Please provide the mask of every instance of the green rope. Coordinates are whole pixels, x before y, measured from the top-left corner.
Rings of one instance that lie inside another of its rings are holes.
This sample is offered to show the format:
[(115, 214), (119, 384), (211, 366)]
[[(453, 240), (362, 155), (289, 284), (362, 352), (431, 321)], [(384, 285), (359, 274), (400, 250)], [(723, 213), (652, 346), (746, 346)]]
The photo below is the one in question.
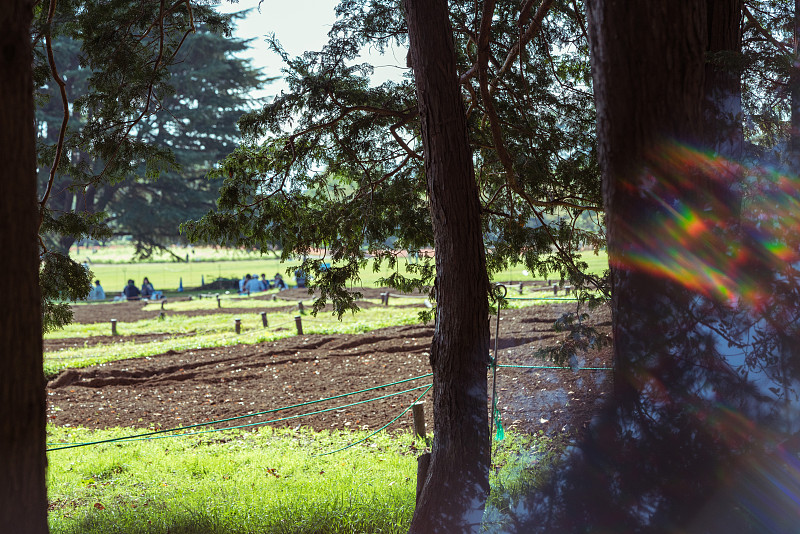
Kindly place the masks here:
[(504, 297), (503, 301), (504, 300), (514, 300), (537, 301), (577, 301), (581, 299), (573, 297), (566, 298), (564, 297), (551, 297), (553, 298), (547, 297)]
[[(124, 443), (136, 441), (145, 441), (175, 437), (184, 437), (229, 430), (233, 430), (269, 424), (332, 411), (380, 400), (425, 388), (431, 389), (432, 384), (419, 386), (406, 390), (362, 401), (317, 411), (294, 415), (267, 421), (256, 422), (247, 424), (195, 432), (176, 434), (153, 436), (142, 435), (138, 436), (130, 436), (92, 442), (71, 444), (55, 448), (47, 449), (48, 452), (58, 450), (112, 442), (120, 442)], [(165, 432), (175, 431), (179, 429), (163, 431)]]
[(382, 427), (371, 433), (369, 435), (346, 446), (336, 450), (312, 456), (313, 457), (319, 457), (333, 454), (352, 447), (366, 440), (385, 429), (403, 416), (410, 410), (414, 403), (418, 402), (432, 387), (431, 383), (424, 392), (412, 403), (406, 408), (396, 417)]
[[(519, 365), (499, 365), (496, 367), (515, 368), (540, 369), (573, 369), (572, 367), (568, 366), (541, 366)], [(613, 370), (613, 367), (578, 367), (573, 370)]]
[[(258, 412), (251, 414), (236, 416), (208, 422), (189, 425), (162, 430), (154, 431), (134, 436), (132, 438), (151, 436), (166, 433), (206, 426), (245, 418), (249, 418), (278, 412), (286, 410), (350, 396), (412, 381), (432, 376), (432, 372), (423, 375), (353, 392), (316, 400), (274, 409)], [(112, 439), (88, 443), (89, 444), (97, 444), (107, 442), (118, 441), (126, 438), (114, 438)], [(57, 450), (70, 447), (61, 447), (57, 449), (47, 449), (50, 450)], [(47, 445), (58, 445), (56, 444), (48, 443)]]

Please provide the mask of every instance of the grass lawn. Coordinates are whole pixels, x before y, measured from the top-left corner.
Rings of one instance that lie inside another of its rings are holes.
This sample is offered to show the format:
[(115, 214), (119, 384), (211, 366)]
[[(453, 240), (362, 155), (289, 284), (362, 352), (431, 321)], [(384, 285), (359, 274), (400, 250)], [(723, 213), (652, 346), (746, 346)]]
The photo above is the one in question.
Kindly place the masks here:
[[(161, 261), (132, 262), (133, 247), (114, 246), (99, 249), (95, 254), (82, 248), (80, 253), (73, 252), (72, 257), (80, 262), (88, 258), (95, 279), (99, 279), (109, 296), (119, 293), (130, 278), (139, 286), (146, 275), (157, 290), (176, 291), (181, 283), (185, 289), (199, 287), (203, 281), (208, 283), (217, 278), (242, 278), (246, 273), (257, 274), (265, 273), (269, 279), (279, 272), (286, 277), (287, 268), (293, 272), (299, 261), (283, 262), (271, 255), (264, 256), (254, 253), (231, 249), (214, 249), (210, 247), (178, 248), (175, 253), (182, 257), (189, 253), (190, 262), (175, 262), (164, 256), (155, 257)], [(540, 275), (528, 273), (523, 265), (517, 265), (495, 275), (494, 280), (499, 282), (540, 279)], [(589, 264), (589, 272), (599, 274), (608, 267), (607, 256), (602, 250), (599, 255), (589, 252), (583, 253), (582, 259)], [(365, 287), (376, 287), (378, 279), (391, 273), (385, 265), (377, 274), (370, 268), (362, 270), (360, 284)], [(399, 258), (398, 267), (401, 273), (405, 272), (406, 258)], [(294, 284), (293, 277), (289, 276), (286, 280)], [(185, 252), (192, 249), (193, 253)]]
[[(48, 452), (49, 523), (52, 534), (141, 534), (340, 533), (406, 533), (413, 512), (416, 480), (416, 457), (426, 445), (405, 432), (378, 434), (350, 448), (323, 456), (366, 437), (362, 432), (313, 432), (305, 429), (275, 430), (265, 427), (253, 432), (229, 431), (192, 436), (111, 443)], [(491, 474), (492, 493), (484, 522), (494, 530), (501, 530), (508, 510), (536, 486), (562, 446), (543, 437), (522, 437), (509, 433), (504, 441), (496, 443)], [(131, 435), (131, 429), (92, 430), (52, 427), (48, 428), (48, 446), (54, 448), (69, 443), (82, 443)]]

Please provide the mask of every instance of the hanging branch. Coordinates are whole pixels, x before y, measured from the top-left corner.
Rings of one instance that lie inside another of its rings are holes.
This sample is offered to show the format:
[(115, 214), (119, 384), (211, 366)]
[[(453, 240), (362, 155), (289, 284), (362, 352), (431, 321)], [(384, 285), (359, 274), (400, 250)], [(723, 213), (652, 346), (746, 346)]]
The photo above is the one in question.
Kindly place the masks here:
[[(39, 228), (44, 220), (44, 209), (49, 199), (55, 179), (55, 177), (63, 152), (64, 144), (68, 123), (70, 118), (68, 97), (66, 91), (66, 84), (63, 80), (58, 71), (54, 56), (52, 45), (52, 24), (56, 10), (57, 0), (50, 0), (47, 21), (45, 27), (45, 43), (47, 56), (51, 74), (53, 79), (59, 87), (63, 111), (63, 115), (58, 137), (54, 159), (51, 167), (45, 192), (40, 202), (40, 207)], [(46, 250), (43, 241), (40, 236), (40, 243), (43, 249)]]
[[(484, 2), (478, 41), (478, 66), (477, 73), (486, 116), (488, 120), (495, 150), (504, 169), (509, 189), (522, 198), (529, 206), (550, 238), (553, 245), (558, 251), (562, 259), (569, 264), (572, 269), (579, 271), (569, 253), (565, 251), (548, 226), (539, 208), (559, 206), (568, 208), (581, 209), (600, 210), (600, 206), (583, 206), (570, 202), (561, 201), (553, 202), (544, 202), (536, 200), (527, 193), (518, 181), (513, 165), (513, 161), (504, 141), (499, 119), (492, 98), (488, 76), (489, 44), (489, 37), (496, 0), (488, 0)], [(587, 276), (591, 283), (601, 292), (606, 293), (604, 286), (594, 276)]]

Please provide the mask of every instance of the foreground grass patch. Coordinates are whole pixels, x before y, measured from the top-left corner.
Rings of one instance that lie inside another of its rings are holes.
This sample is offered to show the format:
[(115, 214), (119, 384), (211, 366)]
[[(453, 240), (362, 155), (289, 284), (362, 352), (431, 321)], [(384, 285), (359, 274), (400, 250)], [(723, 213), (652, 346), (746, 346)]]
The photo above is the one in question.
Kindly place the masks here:
[[(415, 495), (416, 459), (423, 445), (408, 433), (379, 434), (351, 448), (329, 455), (319, 456), (365, 437), (366, 433), (263, 429), (246, 433), (231, 431), (203, 435), (105, 444), (49, 452), (48, 484), (50, 529), (54, 534), (161, 533), (179, 534), (288, 533), (405, 533), (413, 513)], [(486, 525), (491, 531), (503, 526), (506, 509), (536, 486), (554, 447), (545, 439), (510, 435), (498, 445), (493, 460), (491, 497), (487, 508)], [(53, 448), (65, 442), (88, 442), (130, 435), (131, 429), (95, 431), (50, 427), (47, 438)]]
[[(50, 501), (50, 527), (52, 533), (142, 533), (349, 532), (404, 532), (413, 512), (416, 464), (412, 438), (407, 434), (377, 436), (366, 443), (330, 456), (313, 456), (342, 447), (359, 434), (271, 430), (267, 428), (245, 434), (228, 432), (210, 435), (92, 446), (49, 453), (48, 489)], [(124, 429), (96, 432), (53, 428), (50, 432), (49, 441), (97, 440), (129, 433)]]

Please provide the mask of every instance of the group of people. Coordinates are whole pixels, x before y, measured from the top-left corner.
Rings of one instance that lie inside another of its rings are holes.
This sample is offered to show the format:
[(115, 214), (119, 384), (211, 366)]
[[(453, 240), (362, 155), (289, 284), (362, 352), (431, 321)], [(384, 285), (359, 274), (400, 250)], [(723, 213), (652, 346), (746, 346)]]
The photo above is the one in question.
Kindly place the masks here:
[(260, 277), (256, 274), (251, 275), (247, 273), (239, 282), (239, 294), (246, 294), (264, 291), (275, 288), (281, 291), (288, 288), (288, 286), (280, 274), (276, 273), (274, 278), (271, 280), (266, 279), (266, 276), (263, 272)]
[[(130, 279), (119, 295), (114, 297), (114, 301), (125, 300), (132, 301), (146, 299), (159, 299), (163, 298), (163, 293), (154, 289), (152, 284), (146, 276), (143, 280), (141, 287), (137, 287), (134, 280)], [(94, 301), (103, 300), (106, 298), (105, 292), (99, 280), (95, 280), (95, 284), (87, 298)]]
[[(263, 272), (260, 276), (247, 274), (239, 282), (239, 294), (246, 294), (264, 291), (271, 289), (277, 289), (281, 291), (290, 288), (280, 273), (276, 273), (272, 280), (267, 279)], [(152, 284), (147, 277), (144, 277), (141, 287), (137, 287), (133, 279), (129, 280), (119, 296), (114, 297), (114, 301), (125, 300), (158, 299), (163, 298), (163, 292), (154, 290)], [(87, 298), (93, 301), (106, 300), (105, 292), (99, 280), (95, 280), (95, 284)], [(297, 287), (302, 288), (306, 287), (307, 278), (304, 272), (298, 268), (295, 272)]]

